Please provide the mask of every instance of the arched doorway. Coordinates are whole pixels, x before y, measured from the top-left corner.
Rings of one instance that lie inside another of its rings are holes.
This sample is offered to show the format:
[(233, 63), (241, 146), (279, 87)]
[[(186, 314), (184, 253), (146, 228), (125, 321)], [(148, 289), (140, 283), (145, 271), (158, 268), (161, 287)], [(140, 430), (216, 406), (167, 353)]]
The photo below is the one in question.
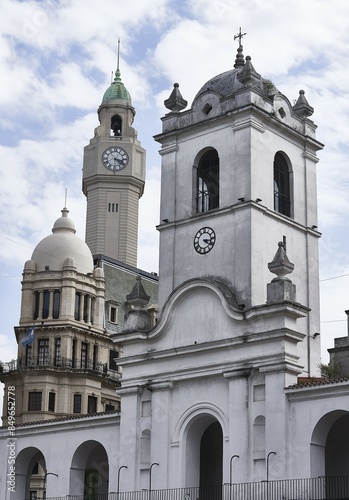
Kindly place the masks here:
[(96, 500), (98, 495), (107, 494), (109, 485), (109, 466), (108, 457), (105, 448), (98, 442), (93, 440), (89, 440), (80, 445), (75, 452), (72, 460), (70, 476), (70, 495), (83, 495), (83, 500)]
[(342, 476), (349, 475), (349, 435), (348, 431), (349, 427), (349, 413), (348, 413), (339, 417), (333, 424), (328, 433), (326, 441), (325, 466), (325, 476)]
[(20, 451), (17, 456), (15, 465), (16, 477), (15, 482), (16, 484), (14, 497), (10, 497), (15, 499), (30, 498), (45, 498), (46, 492), (46, 464), (45, 459), (42, 453), (38, 448), (33, 447), (29, 447)]
[(197, 415), (192, 421), (187, 433), (185, 447), (186, 452), (185, 463), (185, 483), (187, 487), (200, 486), (200, 498), (212, 498), (219, 499), (221, 496), (221, 486), (223, 482), (223, 435), (222, 428), (219, 422), (211, 415)]
[(221, 426), (218, 422), (214, 422), (207, 427), (202, 436), (200, 446), (200, 487), (221, 485), (222, 483), (223, 447), (223, 439)]

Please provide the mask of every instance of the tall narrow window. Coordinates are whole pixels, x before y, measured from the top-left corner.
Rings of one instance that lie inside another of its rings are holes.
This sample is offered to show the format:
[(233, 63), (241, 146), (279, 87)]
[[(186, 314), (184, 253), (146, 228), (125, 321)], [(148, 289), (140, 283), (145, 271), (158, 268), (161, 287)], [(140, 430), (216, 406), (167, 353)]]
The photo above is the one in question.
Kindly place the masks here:
[(87, 368), (88, 362), (88, 344), (83, 342), (81, 344), (81, 368)]
[(41, 366), (47, 366), (49, 362), (49, 339), (39, 339), (38, 344), (38, 365)]
[(35, 363), (33, 363), (32, 355), (33, 353), (32, 348), (32, 344), (28, 344), (26, 347), (26, 351), (25, 364), (27, 366), (31, 366)]
[(54, 290), (53, 301), (53, 312), (52, 310), (53, 315), (53, 319), (57, 319), (59, 318), (60, 306), (60, 291), (58, 290)]
[(74, 319), (78, 321), (80, 320), (80, 305), (81, 295), (78, 291), (75, 295), (75, 302), (74, 315)]
[(40, 297), (40, 292), (36, 291), (35, 293), (34, 312), (33, 318), (34, 320), (38, 319), (39, 315), (39, 311)]
[(77, 351), (77, 339), (73, 339), (72, 346), (72, 367), (75, 368), (77, 367), (77, 361), (76, 357)]
[(118, 365), (117, 365), (115, 360), (119, 357), (119, 352), (115, 350), (110, 350), (109, 353), (109, 369), (115, 371), (119, 370), (118, 369)]
[(97, 398), (93, 396), (88, 396), (88, 405), (87, 412), (88, 414), (92, 414), (97, 412)]
[(93, 347), (93, 370), (96, 370), (98, 361), (98, 347), (99, 346), (95, 345)]
[(54, 358), (54, 362), (55, 366), (61, 366), (62, 362), (61, 351), (61, 338), (55, 338), (55, 345)]
[(48, 409), (48, 411), (54, 412), (55, 410), (55, 398), (56, 394), (53, 392), (49, 392)]
[(278, 152), (275, 156), (274, 161), (274, 210), (282, 214), (290, 217), (291, 213), (290, 183), (290, 177), (289, 170), (287, 162), (285, 158), (282, 154)]
[(50, 295), (50, 291), (46, 290), (43, 293), (43, 304), (42, 317), (43, 319), (47, 319), (49, 317), (49, 313)]
[(81, 401), (82, 397), (81, 394), (74, 394), (73, 407), (73, 413), (81, 413)]
[(219, 158), (216, 150), (209, 150), (201, 159), (197, 171), (197, 212), (199, 213), (214, 209), (219, 207)]
[(117, 323), (117, 308), (114, 306), (110, 306), (109, 311), (109, 321), (113, 323)]
[(96, 301), (95, 297), (91, 297), (90, 315), (90, 320), (91, 324), (94, 324), (94, 317), (95, 313)]
[(86, 322), (88, 321), (88, 303), (89, 303), (88, 299), (89, 299), (88, 295), (84, 295), (84, 299), (83, 316), (83, 321)]

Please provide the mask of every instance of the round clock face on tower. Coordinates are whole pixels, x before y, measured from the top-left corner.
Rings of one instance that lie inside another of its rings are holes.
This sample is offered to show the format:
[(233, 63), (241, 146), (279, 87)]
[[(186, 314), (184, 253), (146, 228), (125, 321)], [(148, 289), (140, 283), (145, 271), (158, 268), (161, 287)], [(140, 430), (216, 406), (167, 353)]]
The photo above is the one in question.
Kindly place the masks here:
[(105, 150), (102, 155), (101, 159), (104, 167), (112, 171), (119, 171), (123, 169), (127, 166), (129, 159), (127, 152), (120, 147), (116, 146), (115, 147), (111, 147)]
[(212, 249), (214, 245), (216, 240), (216, 236), (214, 230), (209, 227), (202, 227), (196, 234), (194, 238), (194, 247), (196, 251), (200, 254), (206, 254)]

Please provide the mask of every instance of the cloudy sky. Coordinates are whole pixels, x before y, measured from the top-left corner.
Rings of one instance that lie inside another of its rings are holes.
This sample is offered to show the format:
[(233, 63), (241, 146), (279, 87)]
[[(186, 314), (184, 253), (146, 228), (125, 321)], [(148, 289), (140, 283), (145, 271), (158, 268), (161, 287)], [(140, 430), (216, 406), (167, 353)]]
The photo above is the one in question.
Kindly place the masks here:
[(52, 224), (59, 216), (68, 190), (67, 204), (80, 236), (84, 239), (85, 199), (81, 191), (82, 148), (88, 143), (98, 122), (96, 111), (116, 65), (117, 38), (121, 38), (120, 72), (137, 111), (135, 124), (139, 138), (147, 151), (147, 183), (140, 207), (139, 266), (148, 271), (157, 271), (158, 236), (155, 227), (158, 221), (160, 158), (152, 136), (161, 130), (160, 118), (166, 111), (162, 103), (170, 94), (174, 82), (179, 82), (182, 95), (190, 103), (200, 87), (213, 76), (231, 68), (235, 59), (237, 44), (233, 37), (241, 27), (247, 34), (243, 42), (245, 56), (250, 55), (256, 71), (268, 78), (293, 102), (303, 88), (309, 102), (315, 109), (313, 118), (318, 127), (317, 138), (327, 146), (319, 154), (320, 161), (318, 165), (319, 229), (323, 234), (320, 244), (320, 283), (322, 303), (321, 330), (323, 361), (327, 362), (326, 349), (332, 346), (334, 337), (347, 335), (345, 309), (349, 309), (349, 123), (349, 2), (345, 0), (192, 0), (37, 0), (1, 0), (0, 31), (0, 157), (1, 161), (0, 202), (0, 359), (7, 360), (17, 356), (13, 328), (19, 321), (21, 275), (24, 262), (29, 259), (36, 244), (51, 232)]

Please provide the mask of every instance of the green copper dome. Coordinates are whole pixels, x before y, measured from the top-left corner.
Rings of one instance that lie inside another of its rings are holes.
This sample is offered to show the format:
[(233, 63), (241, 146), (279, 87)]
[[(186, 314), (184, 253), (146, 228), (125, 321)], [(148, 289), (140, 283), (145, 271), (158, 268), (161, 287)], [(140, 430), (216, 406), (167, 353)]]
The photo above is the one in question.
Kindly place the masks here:
[(114, 80), (104, 94), (102, 101), (102, 103), (106, 102), (113, 99), (122, 99), (127, 101), (131, 104), (131, 97), (129, 93), (124, 85), (121, 80), (120, 74), (120, 70), (118, 68), (116, 71)]

